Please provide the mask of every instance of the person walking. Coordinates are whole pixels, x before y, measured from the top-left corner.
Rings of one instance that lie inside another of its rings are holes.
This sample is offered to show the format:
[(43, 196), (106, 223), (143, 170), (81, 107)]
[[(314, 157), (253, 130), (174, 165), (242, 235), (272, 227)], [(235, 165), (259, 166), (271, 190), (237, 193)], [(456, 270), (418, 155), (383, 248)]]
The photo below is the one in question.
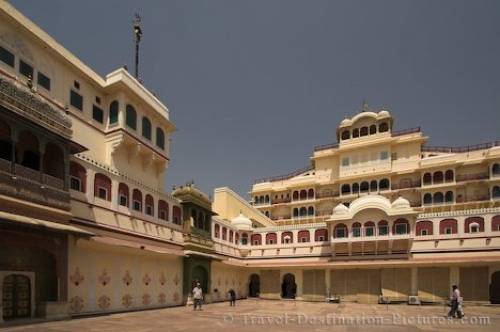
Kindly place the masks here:
[(457, 285), (453, 285), (452, 287), (451, 302), (451, 308), (448, 314), (449, 317), (455, 317), (462, 318), (463, 314), (462, 303), (463, 299), (462, 299), (460, 291)]
[(230, 306), (235, 306), (236, 298), (236, 294), (234, 290), (232, 289), (230, 289), (228, 293), (230, 298)]
[(198, 309), (196, 308), (198, 307), (200, 311), (202, 310), (203, 292), (203, 291), (199, 282), (198, 282), (194, 288), (192, 292), (193, 296), (194, 304), (194, 310)]

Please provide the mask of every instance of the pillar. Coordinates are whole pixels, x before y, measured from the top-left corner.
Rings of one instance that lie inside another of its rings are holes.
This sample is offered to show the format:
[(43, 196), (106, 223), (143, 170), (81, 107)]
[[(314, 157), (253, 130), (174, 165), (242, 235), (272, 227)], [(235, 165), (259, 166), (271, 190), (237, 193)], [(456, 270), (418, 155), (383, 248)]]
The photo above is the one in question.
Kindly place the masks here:
[(415, 296), (419, 295), (418, 294), (418, 268), (416, 267), (412, 267), (411, 270), (411, 282), (410, 295)]
[(326, 272), (325, 278), (325, 282), (326, 296), (330, 297), (331, 295), (331, 291), (330, 287), (331, 283), (331, 269), (325, 269), (325, 274)]

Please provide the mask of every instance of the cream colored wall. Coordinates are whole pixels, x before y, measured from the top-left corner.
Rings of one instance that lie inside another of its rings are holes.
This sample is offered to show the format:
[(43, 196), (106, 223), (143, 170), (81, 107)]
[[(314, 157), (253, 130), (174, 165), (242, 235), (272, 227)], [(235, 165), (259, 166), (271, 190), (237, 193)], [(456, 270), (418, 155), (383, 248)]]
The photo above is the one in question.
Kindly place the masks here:
[(255, 220), (265, 226), (274, 224), (273, 221), (268, 218), (260, 212), (229, 188), (224, 187), (214, 189), (214, 197), (212, 207), (213, 211), (217, 213), (223, 219), (231, 220), (238, 216), (241, 212), (248, 218)]
[[(75, 239), (71, 238), (69, 242), (68, 273), (69, 294), (68, 298), (71, 314), (98, 313), (133, 310), (178, 305), (182, 304), (182, 257), (154, 253), (146, 251), (105, 245), (86, 240), (78, 240), (75, 244)], [(125, 284), (129, 276), (131, 277), (129, 285)]]
[[(124, 121), (125, 103), (131, 103), (137, 111), (137, 130), (126, 129), (134, 136), (145, 145), (155, 147), (156, 126), (162, 128), (165, 134), (165, 154), (169, 152), (170, 136), (173, 126), (168, 119), (168, 110), (164, 109), (160, 111), (144, 99), (137, 97), (142, 92), (138, 89), (134, 93), (124, 86), (108, 88), (106, 81), (81, 63), (71, 62), (78, 61), (73, 55), (63, 58), (57, 53), (61, 50), (70, 54), (53, 40), (51, 42), (54, 48), (48, 47), (33, 35), (39, 28), (24, 17), (21, 23), (26, 25), (27, 30), (13, 21), (11, 15), (17, 16), (21, 15), (7, 3), (0, 2), (0, 45), (15, 54), (15, 69), (0, 61), (0, 69), (17, 78), (20, 82), (24, 83), (28, 80), (19, 73), (19, 58), (34, 67), (34, 76), (33, 81), (38, 93), (58, 105), (60, 109), (67, 108), (73, 122), (73, 140), (87, 148), (83, 154), (100, 163), (111, 166), (150, 186), (163, 187), (164, 169), (154, 173), (150, 167), (144, 167), (135, 156), (131, 162), (124, 162), (120, 157), (117, 163), (110, 159), (110, 152), (105, 135), (107, 131), (120, 127), (125, 128)], [(109, 106), (112, 100), (119, 100), (121, 114), (119, 126), (108, 127), (108, 118)], [(142, 138), (141, 132), (143, 114), (151, 120), (152, 126), (152, 142)], [(69, 98), (71, 88), (83, 96), (83, 112), (70, 105)], [(48, 91), (37, 85), (37, 71), (41, 71), (51, 79), (51, 89)], [(104, 124), (100, 123), (92, 119), (92, 108), (94, 104), (104, 111)], [(80, 85), (79, 89), (73, 88), (76, 80)], [(100, 106), (96, 102), (96, 96), (102, 100)]]
[[(222, 262), (213, 261), (211, 267), (212, 293), (212, 300), (215, 302), (228, 300), (228, 291), (232, 288), (236, 293), (238, 298), (243, 298), (248, 296), (249, 272), (245, 267), (241, 267), (229, 265)], [(214, 293), (214, 289), (219, 290)]]

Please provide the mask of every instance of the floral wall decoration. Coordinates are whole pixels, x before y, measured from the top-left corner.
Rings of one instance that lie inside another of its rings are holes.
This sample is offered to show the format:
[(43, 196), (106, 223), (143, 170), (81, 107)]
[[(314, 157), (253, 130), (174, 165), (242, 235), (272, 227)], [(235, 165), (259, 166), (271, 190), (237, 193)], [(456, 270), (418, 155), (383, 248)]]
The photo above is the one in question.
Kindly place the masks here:
[(167, 281), (165, 276), (163, 272), (160, 274), (159, 281), (162, 286), (164, 286), (166, 282)]
[(111, 304), (111, 300), (108, 296), (104, 295), (103, 295), (99, 297), (98, 301), (98, 305), (100, 309), (104, 310), (109, 308)]
[(127, 294), (125, 294), (122, 298), (122, 305), (127, 308), (129, 308), (133, 303), (133, 297), (131, 295)]
[(74, 313), (77, 313), (81, 312), (84, 307), (84, 301), (81, 297), (77, 296), (75, 296), (71, 298), (70, 303), (70, 311)]
[(166, 297), (165, 293), (160, 293), (158, 296), (158, 302), (161, 304), (165, 304), (166, 302)]
[(147, 294), (143, 294), (142, 299), (142, 304), (145, 305), (149, 305), (151, 302), (151, 297), (150, 295), (146, 293)]
[(147, 286), (150, 284), (151, 280), (151, 278), (148, 273), (146, 273), (143, 278), (143, 280), (142, 278), (144, 284)]
[(102, 273), (100, 274), (98, 278), (99, 282), (102, 286), (106, 286), (111, 280), (111, 278), (107, 272), (106, 269), (103, 269)]
[(70, 280), (75, 286), (79, 286), (84, 280), (85, 279), (83, 275), (80, 272), (80, 271), (78, 267), (76, 267), (74, 273), (70, 276)]
[(128, 286), (132, 283), (133, 279), (131, 275), (130, 274), (129, 270), (127, 270), (123, 278), (122, 279), (125, 285)]

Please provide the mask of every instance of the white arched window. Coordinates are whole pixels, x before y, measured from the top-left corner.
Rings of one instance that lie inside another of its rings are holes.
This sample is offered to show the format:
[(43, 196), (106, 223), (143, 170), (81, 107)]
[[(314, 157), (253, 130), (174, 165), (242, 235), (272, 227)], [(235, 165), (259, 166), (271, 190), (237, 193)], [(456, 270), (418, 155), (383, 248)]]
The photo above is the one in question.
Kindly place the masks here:
[(478, 223), (476, 222), (472, 222), (474, 223), (469, 224), (469, 232), (472, 233), (478, 233), (480, 231), (480, 227)]

